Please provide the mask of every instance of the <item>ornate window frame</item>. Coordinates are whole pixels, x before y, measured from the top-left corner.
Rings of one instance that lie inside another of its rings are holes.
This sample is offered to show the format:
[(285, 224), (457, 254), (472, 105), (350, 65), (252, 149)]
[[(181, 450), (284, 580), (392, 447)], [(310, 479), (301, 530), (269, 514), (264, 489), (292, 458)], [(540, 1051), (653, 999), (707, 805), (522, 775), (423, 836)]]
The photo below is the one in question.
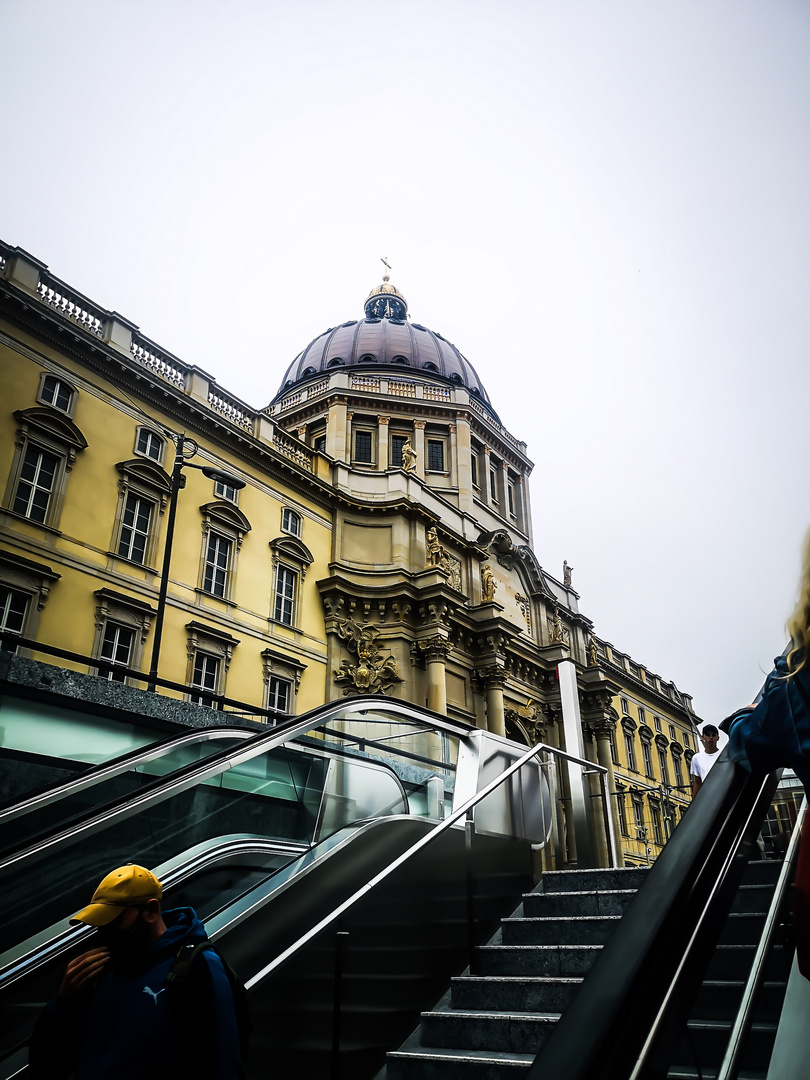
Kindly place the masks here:
[[(134, 445), (133, 452), (145, 460), (153, 462), (160, 466), (164, 461), (167, 442), (166, 436), (158, 432), (150, 425), (141, 424), (137, 426)], [(158, 442), (159, 452), (157, 457), (139, 448), (140, 439), (143, 434), (152, 436)]]
[[(272, 559), (272, 590), (269, 621), (282, 625), (296, 627), (299, 621), (302, 587), (309, 566), (314, 562), (314, 558), (308, 549), (299, 538), (286, 534), (269, 541)], [(293, 601), (292, 619), (290, 623), (284, 622), (275, 618), (276, 601), (280, 568), (290, 570), (296, 577), (295, 595)]]
[(50, 492), (44, 522), (37, 522), (25, 514), (24, 519), (40, 526), (57, 529), (63, 507), (67, 480), (78, 455), (88, 444), (79, 428), (65, 414), (50, 406), (40, 406), (16, 411), (13, 415), (18, 424), (15, 436), (15, 451), (8, 479), (3, 506), (12, 513), (18, 487), (27, 450), (31, 446), (57, 457), (58, 463), (53, 486)]
[[(92, 651), (92, 656), (100, 661), (105, 631), (108, 623), (118, 624), (133, 631), (132, 651), (127, 666), (133, 669), (140, 669), (145, 644), (151, 627), (152, 619), (157, 613), (155, 608), (143, 601), (104, 587), (93, 593), (98, 602), (95, 611), (95, 633)], [(105, 677), (104, 668), (115, 666), (98, 663), (94, 674)], [(136, 680), (125, 679), (126, 685), (139, 685)]]
[(51, 587), (62, 577), (48, 566), (23, 557), (0, 552), (0, 585), (12, 591), (23, 594), (27, 599), (26, 611), (23, 620), (21, 636), (34, 639), (38, 631), (40, 615), (47, 601)]
[[(109, 555), (132, 565), (142, 566), (148, 569), (154, 569), (156, 564), (158, 539), (160, 530), (159, 521), (164, 513), (171, 494), (171, 477), (150, 458), (140, 457), (116, 463), (116, 468), (120, 475), (118, 483), (118, 495)], [(129, 495), (141, 498), (151, 503), (153, 507), (143, 561), (132, 560), (119, 552), (124, 522), (124, 514)]]
[(188, 632), (187, 643), (187, 661), (186, 684), (189, 689), (186, 695), (186, 700), (191, 701), (194, 697), (205, 696), (205, 690), (192, 687), (196, 659), (198, 652), (218, 659), (217, 684), (209, 693), (224, 695), (228, 673), (234, 650), (240, 643), (239, 639), (234, 638), (226, 632), (192, 620), (185, 626)]
[(265, 708), (271, 708), (268, 701), (271, 679), (278, 679), (289, 684), (288, 708), (287, 713), (294, 716), (296, 712), (296, 699), (302, 675), (307, 666), (281, 652), (268, 648), (261, 653), (262, 659), (262, 670), (264, 691), (263, 698)]
[[(232, 503), (220, 499), (200, 506), (200, 512), (202, 516), (202, 540), (199, 569), (197, 592), (207, 597), (212, 597), (233, 606), (238, 558), (244, 537), (253, 528), (245, 515)], [(205, 587), (205, 574), (209, 540), (212, 532), (231, 542), (230, 557), (225, 586), (225, 592), (223, 596), (208, 591)]]

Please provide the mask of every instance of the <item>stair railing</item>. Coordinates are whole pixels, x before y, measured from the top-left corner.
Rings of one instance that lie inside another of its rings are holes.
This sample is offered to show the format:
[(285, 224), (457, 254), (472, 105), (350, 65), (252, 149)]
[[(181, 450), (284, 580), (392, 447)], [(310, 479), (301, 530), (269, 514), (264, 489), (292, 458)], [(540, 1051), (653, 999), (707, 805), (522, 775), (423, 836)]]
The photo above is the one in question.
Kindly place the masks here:
[[(474, 833), (474, 808), (539, 754), (545, 752), (579, 766), (591, 773), (599, 774), (605, 801), (608, 797), (607, 768), (543, 743), (538, 743), (517, 759), (493, 780), (411, 846), (266, 965), (244, 982), (249, 991), (276, 972), (322, 933), (331, 927), (336, 927), (338, 935), (334, 968), (332, 1058), (331, 1073), (333, 1080), (338, 1080), (340, 1073), (340, 1018), (342, 1002), (341, 984), (345, 936), (341, 937), (340, 920), (357, 904), (368, 896), (374, 889), (463, 819), (465, 824), (465, 845), (469, 861)], [(467, 876), (467, 936), (470, 964), (474, 964), (473, 953), (475, 947), (472, 905), (471, 874)]]
[(689, 1013), (709, 958), (744, 870), (751, 844), (776, 789), (778, 774), (756, 779), (730, 761), (724, 749), (682, 822), (651, 868), (646, 879), (579, 990), (530, 1068), (526, 1080), (635, 1080), (640, 1077), (666, 1077), (670, 1050)]
[(794, 826), (767, 914), (764, 926), (735, 1020), (724, 1057), (715, 1080), (732, 1080), (736, 1077), (745, 1038), (751, 1027), (755, 1002), (764, 978), (766, 962), (784, 911), (784, 906), (795, 871), (803, 822), (807, 808), (807, 799), (805, 795)]

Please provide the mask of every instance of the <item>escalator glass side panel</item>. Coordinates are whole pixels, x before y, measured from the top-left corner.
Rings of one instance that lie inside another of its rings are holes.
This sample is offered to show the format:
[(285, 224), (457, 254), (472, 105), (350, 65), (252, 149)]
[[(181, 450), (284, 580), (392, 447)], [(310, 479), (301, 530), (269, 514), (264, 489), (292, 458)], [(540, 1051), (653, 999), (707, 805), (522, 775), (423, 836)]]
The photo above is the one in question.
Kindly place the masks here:
[[(448, 800), (457, 748), (455, 735), (445, 747), (429, 718), (423, 725), (408, 718), (397, 727), (395, 715), (378, 715), (372, 709), (337, 721), (330, 715), (328, 727), (316, 727), (301, 737), (264, 750), (262, 745), (236, 750), (211, 766), (210, 774), (202, 764), (199, 773), (174, 782), (171, 777), (157, 791), (127, 796), (123, 802), (78, 827), (34, 847), (0, 867), (0, 894), (4, 910), (0, 925), (0, 953), (82, 907), (100, 879), (114, 866), (131, 861), (153, 868), (204, 841), (236, 833), (309, 844), (354, 821), (412, 811), (411, 795), (428, 805), (427, 790), (439, 784), (441, 792), (433, 801), (440, 809)], [(433, 763), (428, 754), (434, 749), (445, 758)]]
[(241, 745), (243, 737), (235, 736), (195, 742), (189, 745), (167, 746), (165, 753), (86, 787), (68, 794), (56, 801), (52, 801), (15, 819), (11, 828), (3, 828), (0, 840), (0, 857), (40, 841), (57, 828), (65, 829), (92, 811), (134, 794), (158, 778), (169, 775), (194, 763), (200, 762), (233, 746)]
[(15, 802), (34, 791), (77, 775), (84, 770), (133, 750), (159, 742), (166, 737), (147, 725), (128, 723), (6, 695), (0, 695), (0, 807)]

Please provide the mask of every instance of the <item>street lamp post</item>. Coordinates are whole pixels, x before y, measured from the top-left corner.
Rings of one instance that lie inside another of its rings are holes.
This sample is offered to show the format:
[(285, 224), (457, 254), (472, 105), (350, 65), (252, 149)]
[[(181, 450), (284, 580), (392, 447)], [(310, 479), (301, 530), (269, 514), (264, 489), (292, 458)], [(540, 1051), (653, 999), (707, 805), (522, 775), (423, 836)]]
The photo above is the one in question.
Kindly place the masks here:
[(197, 469), (210, 479), (227, 484), (238, 490), (246, 486), (244, 482), (234, 476), (210, 467), (191, 464), (188, 459), (197, 453), (198, 448), (195, 442), (181, 434), (175, 437), (176, 450), (172, 473), (169, 509), (154, 634), (149, 675), (148, 689), (154, 691), (156, 687), (163, 630), (178, 497), (182, 479), (182, 469), (187, 468)]

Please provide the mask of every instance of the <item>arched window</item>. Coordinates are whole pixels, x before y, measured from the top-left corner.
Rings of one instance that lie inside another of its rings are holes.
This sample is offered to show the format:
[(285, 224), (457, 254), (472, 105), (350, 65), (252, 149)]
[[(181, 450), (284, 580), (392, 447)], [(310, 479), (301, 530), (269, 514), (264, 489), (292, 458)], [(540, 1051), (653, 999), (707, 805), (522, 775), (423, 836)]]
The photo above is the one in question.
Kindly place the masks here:
[(282, 512), (282, 530), (296, 537), (300, 537), (301, 533), (301, 516), (290, 508), (284, 508)]
[(425, 362), (421, 365), (423, 369), (435, 372), (439, 370), (436, 364), (432, 362)]
[(334, 358), (329, 361), (327, 366), (331, 368), (339, 366), (344, 366), (344, 362), (342, 358)]
[(410, 361), (406, 357), (402, 355), (398, 355), (392, 358), (392, 363), (395, 364), (405, 365), (409, 365)]

